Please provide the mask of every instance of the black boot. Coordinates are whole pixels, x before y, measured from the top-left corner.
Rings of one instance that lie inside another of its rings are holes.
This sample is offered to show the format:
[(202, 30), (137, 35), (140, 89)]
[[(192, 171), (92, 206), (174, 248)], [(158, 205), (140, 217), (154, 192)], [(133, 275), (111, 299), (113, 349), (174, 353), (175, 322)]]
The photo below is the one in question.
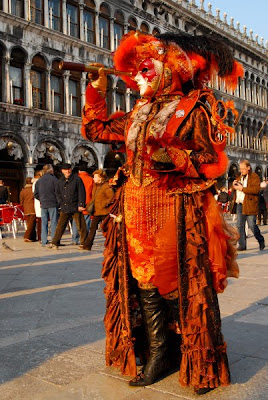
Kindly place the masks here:
[(140, 294), (146, 326), (148, 339), (150, 355), (145, 368), (144, 372), (129, 382), (129, 385), (137, 387), (150, 385), (155, 382), (168, 367), (169, 364), (167, 354), (167, 326), (165, 318), (165, 304), (164, 300), (160, 295), (157, 289), (150, 290), (141, 290)]

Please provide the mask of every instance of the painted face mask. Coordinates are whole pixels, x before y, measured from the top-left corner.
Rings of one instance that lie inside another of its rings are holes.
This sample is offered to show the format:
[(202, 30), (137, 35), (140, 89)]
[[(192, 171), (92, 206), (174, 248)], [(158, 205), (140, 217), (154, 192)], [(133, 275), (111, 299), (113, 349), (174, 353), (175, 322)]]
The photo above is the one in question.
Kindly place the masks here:
[(158, 90), (163, 72), (163, 62), (153, 59), (147, 59), (142, 61), (139, 67), (139, 71), (134, 79), (137, 83), (138, 87), (139, 87), (140, 95), (144, 97), (153, 97)]

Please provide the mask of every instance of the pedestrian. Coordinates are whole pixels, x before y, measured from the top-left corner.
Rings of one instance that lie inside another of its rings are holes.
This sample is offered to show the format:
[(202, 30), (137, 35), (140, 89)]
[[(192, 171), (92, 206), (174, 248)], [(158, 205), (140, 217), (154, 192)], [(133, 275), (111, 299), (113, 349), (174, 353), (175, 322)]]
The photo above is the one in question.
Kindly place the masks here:
[[(92, 197), (93, 183), (93, 179), (84, 167), (80, 166), (78, 171), (78, 175), (82, 180), (85, 188), (86, 194), (86, 205), (91, 203)], [(79, 234), (75, 220), (73, 218), (72, 229), (72, 240), (73, 244), (78, 245), (79, 243)], [(86, 211), (82, 211), (86, 224), (87, 231), (88, 233), (90, 228), (91, 222), (91, 217), (87, 211), (85, 210)]]
[(53, 238), (56, 230), (58, 218), (58, 202), (56, 192), (58, 181), (54, 174), (54, 167), (50, 164), (46, 164), (43, 168), (43, 176), (36, 182), (35, 187), (34, 195), (36, 199), (40, 201), (41, 209), (41, 238), (42, 246), (44, 247), (48, 245), (48, 223), (50, 219), (51, 238)]
[(6, 186), (4, 184), (3, 180), (0, 180), (0, 204), (6, 204), (8, 200), (8, 190)]
[(57, 190), (57, 197), (60, 208), (60, 214), (55, 234), (52, 240), (52, 248), (57, 249), (60, 244), (60, 241), (68, 223), (73, 218), (77, 225), (81, 244), (83, 244), (87, 236), (87, 232), (85, 220), (82, 213), (85, 209), (86, 191), (82, 179), (72, 172), (72, 168), (70, 164), (66, 163), (61, 166), (61, 171), (63, 175), (58, 181)]
[(114, 196), (114, 192), (110, 185), (108, 181), (107, 176), (105, 171), (101, 169), (94, 171), (93, 175), (94, 185), (92, 195), (93, 202), (94, 206), (93, 217), (89, 233), (84, 243), (80, 248), (84, 250), (91, 250), (96, 233), (99, 224), (109, 213), (109, 207)]
[(233, 182), (233, 186), (236, 191), (235, 196), (237, 219), (237, 227), (240, 235), (239, 242), (238, 251), (244, 251), (247, 249), (246, 240), (247, 237), (245, 227), (246, 221), (259, 244), (259, 249), (262, 250), (265, 248), (265, 242), (256, 223), (256, 217), (259, 211), (258, 209), (260, 186), (260, 179), (258, 174), (254, 173), (248, 160), (242, 160), (240, 163), (240, 177)]
[(32, 178), (27, 176), (26, 180), (26, 184), (20, 193), (20, 203), (23, 207), (25, 217), (26, 215), (26, 220), (27, 228), (24, 235), (24, 242), (32, 242), (36, 241), (36, 218), (34, 206), (34, 196), (32, 188)]
[[(115, 69), (128, 73), (122, 77), (133, 90), (139, 90), (141, 97), (136, 103), (133, 110), (123, 115), (107, 117), (105, 103), (107, 80), (104, 68), (99, 66), (98, 74), (90, 74), (82, 120), (82, 135), (93, 142), (110, 143), (117, 148), (126, 145), (127, 163), (120, 168), (113, 181), (117, 188), (109, 214), (102, 224), (106, 238), (102, 274), (106, 284), (105, 293), (107, 304), (105, 319), (106, 337), (106, 363), (120, 368), (122, 374), (137, 376), (129, 384), (137, 387), (150, 385), (173, 367), (170, 361), (170, 355), (174, 355), (180, 370), (180, 382), (182, 386), (193, 385), (196, 394), (203, 394), (221, 385), (225, 386), (231, 383), (225, 343), (222, 335), (217, 293), (223, 292), (227, 283), (226, 276), (238, 276), (237, 265), (234, 258), (235, 248), (231, 243), (234, 233), (224, 220), (212, 192), (215, 179), (226, 172), (228, 161), (222, 150), (225, 146), (227, 133), (231, 128), (224, 124), (224, 119), (217, 113), (218, 107), (212, 91), (204, 87), (215, 73), (223, 84), (230, 85), (234, 91), (239, 76), (243, 77), (243, 68), (234, 59), (231, 50), (223, 43), (211, 37), (182, 34), (163, 34), (156, 37), (138, 32), (130, 32), (122, 38), (114, 56)], [(141, 374), (137, 375), (136, 357), (143, 360), (147, 358)], [(227, 107), (234, 108), (230, 101), (227, 106), (221, 103), (227, 115)], [(142, 322), (134, 316), (138, 314), (143, 316)]]
[(265, 200), (264, 195), (264, 191), (267, 185), (265, 180), (260, 184), (259, 203), (259, 211), (257, 223), (259, 225), (261, 225), (261, 222), (263, 222), (263, 225), (267, 225), (267, 209)]
[(221, 187), (223, 188), (220, 188), (220, 192), (219, 193), (218, 198), (217, 200), (221, 207), (222, 211), (226, 213), (228, 211), (228, 207), (229, 197), (228, 193), (225, 187)]
[(268, 178), (266, 178), (266, 187), (264, 189), (264, 199), (266, 204), (266, 208), (268, 211)]
[[(36, 222), (37, 238), (39, 243), (43, 243), (41, 241), (41, 205), (39, 200), (35, 198), (34, 199), (34, 206), (36, 218)], [(43, 174), (42, 170), (37, 170), (39, 171), (35, 171), (34, 177), (32, 180), (32, 186), (33, 194), (35, 191), (35, 186), (37, 181)]]

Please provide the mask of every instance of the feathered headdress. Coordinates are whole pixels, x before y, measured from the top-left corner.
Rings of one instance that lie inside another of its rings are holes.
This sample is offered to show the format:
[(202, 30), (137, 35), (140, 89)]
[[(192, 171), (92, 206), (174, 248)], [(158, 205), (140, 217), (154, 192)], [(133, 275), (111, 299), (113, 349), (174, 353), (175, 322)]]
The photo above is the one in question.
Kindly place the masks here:
[(225, 87), (234, 90), (237, 84), (238, 78), (243, 76), (244, 71), (242, 65), (235, 60), (232, 51), (226, 44), (208, 36), (193, 36), (186, 34), (162, 34), (157, 37), (137, 32), (132, 31), (122, 37), (118, 47), (114, 55), (114, 60), (115, 68), (122, 71), (132, 71), (133, 77), (123, 77), (128, 86), (136, 90), (138, 90), (134, 77), (137, 73), (140, 62), (145, 59), (151, 58), (164, 62), (164, 67), (170, 69), (173, 76), (180, 80), (181, 84), (191, 81), (194, 88), (204, 88), (216, 75), (224, 83)]

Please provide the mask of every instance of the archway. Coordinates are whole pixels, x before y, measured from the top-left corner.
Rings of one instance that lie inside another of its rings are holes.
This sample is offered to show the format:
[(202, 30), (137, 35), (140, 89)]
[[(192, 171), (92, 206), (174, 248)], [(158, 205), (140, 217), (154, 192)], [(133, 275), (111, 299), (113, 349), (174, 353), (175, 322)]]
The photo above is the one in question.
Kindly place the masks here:
[(65, 162), (65, 155), (63, 150), (57, 142), (48, 139), (47, 141), (42, 141), (37, 144), (33, 153), (33, 161), (36, 165), (35, 170), (40, 170), (47, 164), (53, 164), (55, 174), (58, 178), (60, 175), (60, 169), (59, 167), (61, 163)]
[(94, 151), (89, 146), (80, 144), (82, 145), (79, 145), (73, 150), (72, 154), (72, 163), (74, 167), (75, 171), (79, 169), (79, 167), (83, 167), (89, 174), (91, 174), (96, 170), (98, 169), (98, 160), (96, 155)]

